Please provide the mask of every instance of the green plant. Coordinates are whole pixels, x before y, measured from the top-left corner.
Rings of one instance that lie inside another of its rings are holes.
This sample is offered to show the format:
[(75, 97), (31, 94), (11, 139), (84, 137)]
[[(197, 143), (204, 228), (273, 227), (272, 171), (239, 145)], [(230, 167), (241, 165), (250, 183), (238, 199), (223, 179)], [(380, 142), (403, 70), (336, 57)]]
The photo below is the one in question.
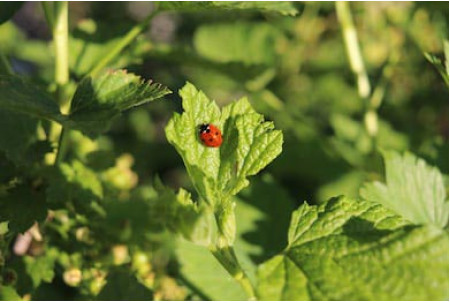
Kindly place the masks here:
[[(365, 3), (219, 2), (177, 2), (100, 4), (92, 3), (45, 2), (37, 8), (52, 40), (28, 38), (11, 18), (24, 3), (0, 3), (0, 298), (6, 300), (351, 300), (440, 300), (448, 298), (448, 128), (441, 126), (448, 93), (448, 47), (440, 28), (449, 21), (439, 4), (370, 4)], [(207, 147), (199, 140), (198, 127), (206, 122), (216, 125), (224, 135), (221, 147)], [(157, 29), (160, 21), (165, 29), (181, 24), (175, 32), (162, 34)]]

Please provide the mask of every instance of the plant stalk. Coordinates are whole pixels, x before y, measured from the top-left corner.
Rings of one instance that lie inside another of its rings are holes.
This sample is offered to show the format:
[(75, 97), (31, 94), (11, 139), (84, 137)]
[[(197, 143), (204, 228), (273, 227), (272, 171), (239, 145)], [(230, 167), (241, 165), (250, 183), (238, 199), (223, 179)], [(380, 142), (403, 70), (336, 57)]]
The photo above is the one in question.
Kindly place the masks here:
[[(68, 38), (68, 1), (63, 1), (61, 2), (55, 3), (55, 14), (53, 31), (53, 35), (55, 50), (55, 81), (58, 87), (58, 90), (62, 90), (63, 86), (67, 84), (69, 80), (69, 61)], [(58, 100), (61, 104), (64, 100), (62, 93), (58, 92)]]
[[(68, 35), (68, 1), (63, 1), (61, 2), (53, 3), (53, 6), (45, 5), (43, 6), (48, 21), (52, 27), (54, 47), (55, 47), (55, 82), (57, 86), (57, 100), (63, 113), (67, 113), (70, 105), (67, 102), (64, 90), (69, 80), (69, 58)], [(55, 165), (59, 163), (63, 158), (67, 143), (66, 135), (68, 130), (53, 122), (51, 137), (55, 138), (59, 136), (57, 153), (54, 162)]]
[(209, 249), (214, 256), (219, 262), (227, 271), (241, 286), (247, 295), (249, 300), (256, 300), (256, 293), (254, 288), (248, 277), (240, 265), (235, 254), (234, 250), (232, 246), (218, 247), (220, 246), (214, 246)]
[(156, 9), (141, 22), (133, 27), (114, 47), (90, 72), (88, 76), (95, 76), (104, 68), (127, 46), (143, 31), (147, 28), (153, 18), (157, 13)]
[(378, 118), (377, 111), (371, 106), (370, 101), (371, 87), (369, 79), (362, 57), (358, 41), (357, 33), (354, 24), (349, 4), (347, 1), (336, 1), (336, 10), (339, 21), (342, 27), (343, 38), (350, 67), (356, 78), (359, 96), (363, 101), (365, 105), (364, 124), (367, 132), (372, 138), (376, 137), (378, 130)]

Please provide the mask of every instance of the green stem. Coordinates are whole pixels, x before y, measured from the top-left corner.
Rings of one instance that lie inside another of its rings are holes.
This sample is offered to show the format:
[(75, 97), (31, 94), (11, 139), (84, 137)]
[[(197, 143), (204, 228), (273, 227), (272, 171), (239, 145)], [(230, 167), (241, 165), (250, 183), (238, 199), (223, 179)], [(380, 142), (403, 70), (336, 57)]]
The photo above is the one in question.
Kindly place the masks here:
[(367, 132), (373, 140), (376, 136), (378, 131), (378, 116), (376, 111), (370, 104), (371, 85), (369, 79), (362, 57), (358, 41), (357, 33), (354, 24), (348, 1), (336, 1), (336, 9), (337, 15), (342, 27), (342, 31), (348, 59), (350, 63), (351, 70), (355, 75), (357, 82), (359, 96), (363, 100), (365, 105), (364, 124)]
[(143, 31), (146, 29), (153, 18), (157, 14), (157, 10), (155, 10), (141, 22), (133, 27), (114, 47), (91, 71), (88, 76), (94, 76), (104, 68), (127, 46)]
[[(53, 35), (55, 50), (55, 81), (60, 89), (68, 83), (69, 78), (69, 74), (68, 31), (68, 1), (63, 1), (54, 4), (56, 9), (55, 10), (55, 15), (53, 31)], [(62, 94), (58, 94), (59, 101), (62, 102), (63, 97)]]
[(235, 254), (233, 247), (230, 246), (222, 247), (215, 246), (210, 248), (210, 251), (219, 262), (227, 271), (241, 286), (247, 295), (249, 300), (256, 300), (256, 293), (252, 284), (242, 268), (239, 263)]
[[(63, 1), (61, 2), (53, 3), (53, 7), (44, 4), (44, 11), (46, 12), (47, 20), (52, 23), (53, 27), (53, 38), (55, 50), (55, 80), (57, 87), (57, 99), (62, 111), (66, 111), (71, 104), (66, 104), (66, 97), (63, 90), (69, 81), (69, 58), (68, 35), (68, 1)], [(67, 140), (65, 139), (68, 129), (63, 126), (59, 135), (59, 142), (56, 156), (54, 164), (58, 164), (62, 159), (66, 150)], [(53, 129), (58, 129), (57, 125), (53, 125)]]
[(54, 11), (53, 2), (42, 1), (41, 3), (43, 8), (47, 24), (48, 24), (49, 28), (53, 29), (54, 25)]
[(354, 73), (357, 79), (358, 91), (361, 98), (366, 99), (369, 97), (371, 89), (369, 80), (362, 57), (358, 42), (357, 32), (353, 22), (351, 11), (349, 5), (348, 1), (336, 1), (336, 7), (337, 15), (342, 27), (343, 36), (348, 58), (349, 60), (351, 69)]

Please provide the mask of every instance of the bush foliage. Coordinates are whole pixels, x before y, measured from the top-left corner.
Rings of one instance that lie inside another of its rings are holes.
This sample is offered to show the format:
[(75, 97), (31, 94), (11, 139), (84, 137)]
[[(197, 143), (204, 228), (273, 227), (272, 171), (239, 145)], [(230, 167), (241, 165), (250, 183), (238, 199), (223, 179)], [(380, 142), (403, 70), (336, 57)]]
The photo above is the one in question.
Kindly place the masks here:
[[(0, 300), (443, 300), (449, 297), (448, 174), (448, 3), (420, 2), (220, 2), (63, 2), (1, 2), (0, 7)], [(211, 123), (221, 130), (224, 142), (217, 148), (207, 147), (199, 140), (199, 124)]]

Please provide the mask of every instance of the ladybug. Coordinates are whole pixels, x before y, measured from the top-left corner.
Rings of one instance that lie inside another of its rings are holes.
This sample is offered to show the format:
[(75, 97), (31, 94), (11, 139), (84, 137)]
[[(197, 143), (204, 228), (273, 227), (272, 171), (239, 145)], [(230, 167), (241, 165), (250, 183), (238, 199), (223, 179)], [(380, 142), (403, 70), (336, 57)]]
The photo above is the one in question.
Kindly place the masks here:
[(204, 124), (200, 125), (199, 130), (199, 137), (205, 146), (212, 147), (217, 147), (221, 146), (222, 142), (223, 141), (221, 132), (217, 127), (212, 124), (207, 123), (209, 124)]

